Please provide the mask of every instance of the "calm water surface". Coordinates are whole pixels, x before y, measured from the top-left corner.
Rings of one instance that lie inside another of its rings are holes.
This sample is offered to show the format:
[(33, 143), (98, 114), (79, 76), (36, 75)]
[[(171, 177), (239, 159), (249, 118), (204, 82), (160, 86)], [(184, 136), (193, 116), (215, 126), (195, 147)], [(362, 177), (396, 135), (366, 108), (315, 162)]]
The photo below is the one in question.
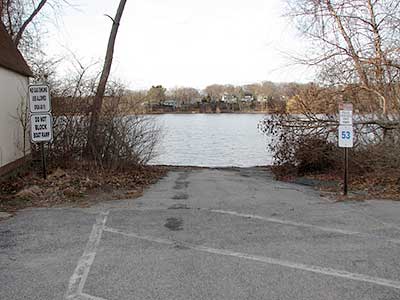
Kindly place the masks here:
[(258, 131), (257, 124), (264, 116), (260, 114), (166, 114), (155, 116), (156, 120), (163, 128), (162, 140), (158, 150), (159, 156), (150, 162), (152, 164), (219, 167), (235, 166), (240, 167), (247, 167), (265, 165), (271, 164), (271, 154), (267, 152), (267, 138)]

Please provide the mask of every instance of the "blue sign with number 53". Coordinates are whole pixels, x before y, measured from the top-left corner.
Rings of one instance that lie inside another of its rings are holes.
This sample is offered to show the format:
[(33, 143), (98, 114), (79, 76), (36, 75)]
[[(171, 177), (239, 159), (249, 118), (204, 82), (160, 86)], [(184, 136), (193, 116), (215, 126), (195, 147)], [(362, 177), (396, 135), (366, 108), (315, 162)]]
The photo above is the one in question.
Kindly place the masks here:
[(353, 127), (351, 126), (346, 125), (342, 125), (340, 126), (339, 127), (339, 147), (342, 147), (349, 148), (353, 147)]
[(341, 132), (342, 136), (342, 139), (350, 139), (351, 137), (351, 132), (349, 131), (343, 131)]

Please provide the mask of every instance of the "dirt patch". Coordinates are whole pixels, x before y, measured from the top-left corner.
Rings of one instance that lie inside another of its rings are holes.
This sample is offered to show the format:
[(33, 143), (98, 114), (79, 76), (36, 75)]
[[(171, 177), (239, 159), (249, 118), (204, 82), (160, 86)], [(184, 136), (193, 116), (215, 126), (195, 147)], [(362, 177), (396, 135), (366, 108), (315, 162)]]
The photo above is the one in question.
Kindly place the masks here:
[(179, 218), (169, 218), (165, 221), (167, 222), (164, 224), (165, 227), (172, 231), (178, 231), (183, 230), (183, 220)]
[(190, 248), (184, 245), (180, 244), (175, 244), (174, 248), (180, 250), (190, 250)]
[(181, 182), (182, 181), (176, 181), (176, 182), (173, 188), (177, 190), (180, 190), (188, 188), (189, 182), (185, 181)]
[(16, 246), (16, 243), (14, 239), (14, 235), (10, 230), (6, 230), (4, 231), (0, 231), (0, 249), (4, 249), (11, 248)]
[(59, 168), (51, 170), (47, 180), (42, 179), (41, 177), (32, 172), (19, 177), (15, 177), (0, 183), (0, 211), (13, 213), (20, 209), (31, 207), (49, 207), (63, 205), (71, 205), (85, 207), (101, 201), (123, 199), (135, 198), (142, 195), (144, 189), (166, 175), (168, 168), (164, 167), (149, 166), (141, 167), (136, 166), (125, 170), (106, 170), (87, 165), (73, 168), (61, 169)]
[(4, 212), (0, 211), (0, 221), (2, 219), (6, 219), (12, 216), (11, 214)]
[(185, 204), (180, 204), (178, 203), (173, 205), (167, 208), (173, 210), (186, 209), (190, 209), (190, 207), (189, 207)]
[(175, 195), (172, 198), (172, 199), (177, 200), (186, 200), (188, 199), (188, 195), (185, 193), (179, 193)]
[(182, 181), (188, 178), (189, 175), (191, 171), (189, 170), (185, 170), (185, 171), (179, 174), (177, 181)]
[(191, 171), (189, 170), (185, 170), (184, 172), (180, 173), (175, 183), (174, 189), (178, 190), (185, 189), (188, 187), (189, 183), (186, 179), (188, 178)]
[(383, 172), (377, 171), (373, 173), (363, 174), (365, 175), (350, 174), (349, 183), (349, 192), (347, 197), (342, 196), (343, 190), (343, 174), (337, 172), (307, 175), (300, 177), (289, 177), (279, 178), (284, 181), (310, 186), (315, 188), (337, 201), (362, 201), (372, 199), (378, 199), (400, 201), (400, 174), (398, 170), (391, 172), (388, 169)]

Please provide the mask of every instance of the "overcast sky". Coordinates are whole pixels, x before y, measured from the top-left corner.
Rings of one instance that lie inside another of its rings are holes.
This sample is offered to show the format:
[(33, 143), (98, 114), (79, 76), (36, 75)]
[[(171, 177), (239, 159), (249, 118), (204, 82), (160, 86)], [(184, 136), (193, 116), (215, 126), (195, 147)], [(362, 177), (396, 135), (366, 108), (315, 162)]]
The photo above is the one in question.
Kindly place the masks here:
[[(182, 86), (190, 86), (201, 88), (213, 83), (226, 84), (243, 84), (268, 80), (278, 82), (298, 81), (305, 82), (312, 79), (310, 73), (302, 68), (293, 66), (284, 53), (296, 51), (302, 47), (296, 32), (289, 20), (282, 17), (284, 13), (284, 0), (128, 0), (124, 13), (117, 39), (113, 70), (113, 76), (123, 79), (132, 89), (147, 88), (152, 85), (161, 84), (167, 87)], [(62, 53), (69, 49), (86, 62), (103, 59), (112, 22), (103, 14), (115, 15), (119, 0), (74, 0), (73, 3), (78, 5), (78, 9), (67, 9), (62, 19), (64, 24), (57, 30), (50, 32), (52, 37), (49, 41), (50, 54)]]

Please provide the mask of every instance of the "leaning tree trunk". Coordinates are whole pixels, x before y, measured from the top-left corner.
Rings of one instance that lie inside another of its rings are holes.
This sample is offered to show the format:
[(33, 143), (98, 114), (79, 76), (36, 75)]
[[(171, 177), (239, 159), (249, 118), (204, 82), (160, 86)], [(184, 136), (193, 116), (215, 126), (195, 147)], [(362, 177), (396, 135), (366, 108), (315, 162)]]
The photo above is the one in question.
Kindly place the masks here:
[(115, 45), (116, 38), (124, 9), (127, 0), (120, 0), (116, 15), (114, 19), (110, 17), (113, 23), (108, 43), (103, 69), (91, 109), (91, 113), (87, 144), (88, 154), (95, 158), (96, 138), (96, 134), (103, 102), (103, 99), (112, 64)]

